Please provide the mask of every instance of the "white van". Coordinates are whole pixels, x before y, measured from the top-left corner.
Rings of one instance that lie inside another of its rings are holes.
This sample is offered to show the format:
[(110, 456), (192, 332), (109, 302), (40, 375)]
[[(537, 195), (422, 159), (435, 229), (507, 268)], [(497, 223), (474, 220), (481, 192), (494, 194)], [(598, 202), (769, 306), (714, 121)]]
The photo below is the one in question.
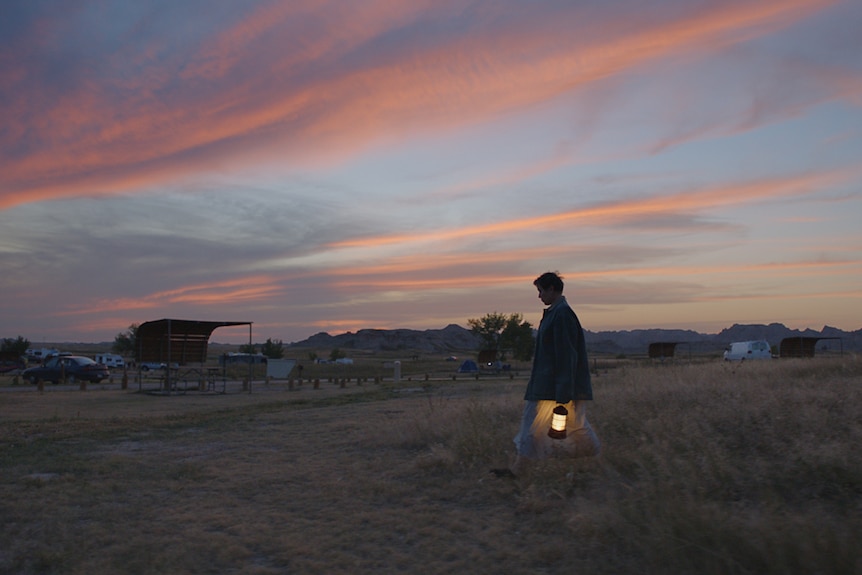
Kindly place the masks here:
[(104, 365), (108, 367), (120, 368), (124, 367), (124, 360), (121, 355), (113, 354), (97, 354), (95, 357), (95, 361)]
[(741, 361), (751, 359), (772, 359), (770, 344), (764, 340), (758, 340), (756, 341), (732, 342), (726, 349), (724, 353), (724, 359), (727, 361)]

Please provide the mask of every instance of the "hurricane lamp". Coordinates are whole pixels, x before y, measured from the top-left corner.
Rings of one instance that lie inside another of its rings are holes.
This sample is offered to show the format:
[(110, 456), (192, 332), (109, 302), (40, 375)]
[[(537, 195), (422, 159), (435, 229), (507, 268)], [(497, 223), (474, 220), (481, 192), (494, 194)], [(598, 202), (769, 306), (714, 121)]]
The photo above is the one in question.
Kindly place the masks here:
[(561, 403), (554, 408), (552, 417), (551, 426), (548, 432), (548, 436), (554, 439), (564, 439), (566, 436), (566, 423), (568, 411)]

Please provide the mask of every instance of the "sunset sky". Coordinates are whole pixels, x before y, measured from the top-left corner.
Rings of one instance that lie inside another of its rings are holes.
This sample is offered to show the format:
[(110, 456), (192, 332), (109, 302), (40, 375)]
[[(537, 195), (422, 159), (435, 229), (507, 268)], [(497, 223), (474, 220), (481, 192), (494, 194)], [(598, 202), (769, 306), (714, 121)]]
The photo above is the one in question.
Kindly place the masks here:
[[(131, 324), (164, 318), (254, 322), (254, 340), (298, 341), (322, 331), (334, 334), (366, 328), (439, 329), (493, 312), (518, 313), (537, 326), (542, 307), (531, 281), (546, 270), (562, 273), (569, 301), (589, 331), (679, 327), (712, 334), (732, 325), (780, 322), (792, 328), (862, 329), (862, 2), (814, 0), (517, 1), (375, 0), (299, 1), (168, 0), (139, 2), (5, 0), (0, 9), (0, 337), (24, 337), (33, 342), (110, 341)], [(221, 328), (212, 341), (247, 341), (248, 328)]]

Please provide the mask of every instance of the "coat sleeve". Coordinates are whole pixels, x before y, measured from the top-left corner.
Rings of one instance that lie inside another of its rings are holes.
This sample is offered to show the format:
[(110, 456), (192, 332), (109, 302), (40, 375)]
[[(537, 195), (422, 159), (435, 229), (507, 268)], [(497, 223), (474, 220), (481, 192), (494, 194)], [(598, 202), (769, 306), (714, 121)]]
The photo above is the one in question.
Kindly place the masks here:
[(573, 399), (576, 382), (578, 376), (579, 354), (579, 341), (580, 335), (577, 321), (573, 313), (559, 313), (553, 326), (554, 336), (554, 361), (553, 375), (555, 391), (555, 402), (560, 403), (567, 403)]

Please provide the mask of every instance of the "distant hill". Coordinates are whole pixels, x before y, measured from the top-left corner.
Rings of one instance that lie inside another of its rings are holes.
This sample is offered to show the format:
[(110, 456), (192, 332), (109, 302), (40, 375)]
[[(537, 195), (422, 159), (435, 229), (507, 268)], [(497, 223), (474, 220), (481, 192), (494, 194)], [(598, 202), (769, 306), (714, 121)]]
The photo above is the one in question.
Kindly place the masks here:
[[(835, 349), (841, 346), (845, 352), (862, 352), (862, 329), (850, 333), (827, 325), (819, 332), (811, 329), (793, 330), (779, 323), (767, 324), (736, 324), (716, 334), (702, 334), (691, 330), (647, 329), (615, 331), (585, 332), (589, 350), (596, 353), (613, 354), (645, 354), (650, 343), (659, 342), (685, 343), (692, 353), (720, 352), (731, 342), (764, 339), (776, 347), (784, 338), (797, 336), (841, 338), (840, 343), (828, 341), (821, 343)], [(291, 343), (288, 347), (334, 348), (376, 351), (416, 350), (431, 353), (443, 353), (479, 350), (482, 341), (467, 329), (455, 324), (451, 324), (442, 329), (417, 330), (405, 329), (386, 330), (374, 329), (365, 329), (333, 336), (322, 332), (302, 341)]]
[(841, 346), (844, 351), (862, 352), (862, 330), (848, 332), (825, 325), (820, 332), (811, 329), (801, 330), (793, 330), (779, 323), (765, 324), (736, 324), (716, 334), (703, 334), (689, 330), (672, 330), (658, 329), (622, 331), (586, 332), (589, 350), (604, 353), (645, 353), (650, 343), (659, 342), (686, 343), (693, 353), (702, 353), (719, 352), (732, 342), (758, 340), (765, 340), (774, 346), (779, 345), (782, 339), (789, 337), (809, 337), (840, 338), (840, 343), (828, 341), (821, 343), (835, 349)]
[(451, 324), (442, 329), (419, 330), (403, 329), (388, 330), (374, 329), (363, 329), (355, 333), (349, 332), (335, 336), (322, 332), (300, 342), (292, 343), (289, 347), (335, 348), (380, 351), (412, 350), (445, 353), (454, 351), (473, 350), (480, 348), (481, 340), (470, 331), (455, 324)]

